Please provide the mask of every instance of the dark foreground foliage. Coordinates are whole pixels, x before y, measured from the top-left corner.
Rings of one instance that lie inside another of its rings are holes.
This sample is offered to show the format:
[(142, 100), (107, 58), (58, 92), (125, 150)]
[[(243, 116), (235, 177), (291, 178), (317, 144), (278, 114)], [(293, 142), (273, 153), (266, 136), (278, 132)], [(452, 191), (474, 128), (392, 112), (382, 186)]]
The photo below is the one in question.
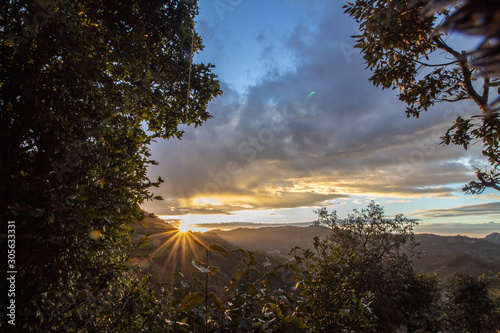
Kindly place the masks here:
[[(196, 1), (161, 0), (59, 1), (8, 0), (0, 3), (0, 217), (4, 234), (8, 220), (16, 231), (8, 237), (13, 257), (10, 270), (17, 271), (15, 295), (8, 300), (15, 301), (15, 317), (6, 317), (5, 291), (1, 302), (2, 326), (25, 332), (72, 331), (146, 331), (150, 324), (163, 320), (155, 315), (161, 307), (144, 282), (136, 279), (129, 261), (134, 252), (130, 239), (130, 222), (144, 217), (139, 205), (152, 197), (150, 187), (159, 185), (163, 180), (149, 181), (146, 172), (151, 163), (148, 146), (154, 138), (180, 137), (183, 133), (177, 128), (180, 123), (199, 125), (210, 117), (206, 109), (208, 102), (220, 94), (219, 84), (211, 70), (211, 65), (190, 63), (189, 54), (202, 48), (201, 39), (194, 30), (194, 18), (198, 10)], [(0, 283), (5, 288), (7, 280), (4, 275)]]

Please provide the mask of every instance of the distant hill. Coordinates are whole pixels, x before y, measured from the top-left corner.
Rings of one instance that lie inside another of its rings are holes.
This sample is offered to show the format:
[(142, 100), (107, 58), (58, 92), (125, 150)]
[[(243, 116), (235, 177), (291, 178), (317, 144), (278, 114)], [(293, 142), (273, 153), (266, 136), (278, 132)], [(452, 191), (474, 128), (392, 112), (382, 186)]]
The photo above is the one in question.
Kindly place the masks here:
[[(148, 218), (142, 223), (134, 223), (131, 227), (135, 230), (132, 239), (136, 243), (148, 233), (148, 243), (139, 250), (141, 254), (150, 255), (150, 259), (138, 259), (137, 263), (143, 267), (143, 272), (152, 274), (156, 282), (161, 283), (167, 282), (172, 283), (174, 279), (172, 273), (181, 272), (186, 281), (193, 281), (194, 278), (203, 279), (205, 275), (193, 268), (191, 263), (194, 258), (206, 262), (206, 251), (201, 247), (196, 245), (196, 242), (206, 245), (214, 243), (221, 245), (228, 250), (240, 248), (251, 249), (232, 244), (215, 233), (211, 232), (204, 233), (192, 232), (185, 234), (180, 233), (178, 229), (158, 218)], [(227, 256), (220, 252), (209, 251), (209, 265), (218, 267), (220, 269), (218, 273), (210, 277), (209, 282), (210, 289), (223, 298), (225, 288), (236, 271), (246, 267), (243, 261), (247, 255), (239, 251), (234, 252)], [(257, 264), (256, 268), (262, 272), (269, 271), (288, 259), (276, 253), (272, 254), (257, 249), (253, 249)], [(197, 284), (195, 288), (200, 288), (202, 284)]]
[[(189, 279), (193, 277), (202, 277), (192, 268), (191, 261), (195, 258), (205, 261), (205, 253), (203, 249), (186, 240), (188, 238), (195, 238), (203, 244), (217, 243), (229, 250), (239, 248), (254, 251), (260, 271), (264, 269), (264, 263), (269, 263), (273, 266), (287, 260), (289, 251), (296, 246), (303, 248), (313, 249), (314, 237), (326, 238), (330, 231), (324, 227), (299, 227), (295, 226), (251, 228), (240, 228), (227, 231), (215, 230), (204, 233), (191, 233), (187, 238), (178, 233), (178, 230), (159, 218), (146, 218), (144, 225), (139, 223), (134, 225), (135, 233), (133, 238), (136, 242), (147, 233), (150, 234), (149, 244), (140, 251), (152, 255), (152, 259), (141, 262), (146, 271), (156, 276), (158, 281), (168, 281), (171, 272), (180, 271)], [(421, 253), (414, 261), (414, 266), (418, 271), (438, 274), (440, 279), (445, 280), (451, 278), (456, 272), (478, 275), (485, 274), (491, 276), (500, 272), (500, 245), (493, 242), (499, 234), (490, 234), (484, 239), (473, 238), (462, 236), (441, 236), (430, 234), (419, 234), (415, 236), (420, 245), (416, 249)], [(210, 265), (219, 266), (221, 271), (211, 278), (211, 284), (214, 289), (219, 289), (224, 286), (235, 271), (242, 268), (243, 253), (233, 253), (229, 256), (210, 252)]]
[[(149, 259), (139, 259), (135, 261), (143, 267), (143, 274), (150, 273), (158, 283), (173, 282), (172, 272), (182, 272), (185, 281), (191, 281), (204, 278), (204, 274), (196, 271), (190, 263), (195, 258), (203, 262), (206, 258), (205, 250), (194, 244), (193, 239), (205, 245), (213, 243), (220, 244), (228, 250), (241, 248), (253, 251), (257, 262), (256, 268), (262, 272), (270, 270), (289, 259), (289, 250), (296, 246), (312, 249), (315, 236), (326, 239), (330, 231), (324, 227), (304, 227), (290, 226), (282, 227), (242, 228), (226, 231), (214, 230), (209, 232), (181, 234), (177, 229), (159, 218), (146, 218), (144, 223), (136, 223), (132, 225), (135, 232), (131, 239), (136, 243), (147, 234), (150, 234), (148, 244), (139, 250), (141, 254), (150, 255)], [(421, 254), (412, 262), (417, 271), (437, 274), (442, 281), (446, 281), (457, 273), (465, 273), (478, 276), (484, 274), (489, 277), (492, 284), (490, 292), (492, 298), (500, 300), (500, 279), (493, 276), (500, 274), (500, 245), (494, 242), (498, 236), (497, 232), (482, 239), (459, 236), (441, 236), (430, 234), (419, 234), (415, 236), (420, 245), (416, 248)], [(209, 288), (221, 297), (225, 297), (225, 288), (236, 271), (245, 267), (243, 260), (247, 255), (238, 251), (227, 256), (219, 252), (210, 251), (209, 265), (219, 267), (220, 271), (209, 279)], [(282, 286), (278, 280), (271, 282), (277, 288)], [(202, 283), (194, 285), (196, 290), (201, 291)], [(161, 284), (157, 284), (158, 291)]]
[(285, 227), (273, 227), (251, 228), (239, 228), (227, 231), (214, 230), (206, 233), (212, 233), (217, 235), (235, 246), (251, 250), (257, 250), (285, 255), (294, 247), (298, 246), (304, 249), (308, 248), (313, 249), (314, 237), (318, 237), (325, 239), (330, 232), (328, 228), (322, 227), (305, 227), (287, 226)]
[(418, 250), (424, 255), (432, 255), (447, 256), (465, 254), (476, 257), (489, 262), (500, 263), (500, 244), (495, 244), (485, 239), (481, 239), (462, 236), (440, 236), (432, 234), (419, 234), (415, 237), (420, 244)]
[[(287, 226), (285, 227), (241, 228), (225, 231), (214, 230), (207, 233), (217, 235), (233, 245), (253, 250), (260, 250), (268, 252), (278, 251), (282, 254), (286, 255), (292, 247), (298, 246), (302, 248), (312, 248), (313, 241), (314, 237), (318, 236), (323, 239), (330, 233), (329, 229), (324, 227), (301, 227)], [(416, 241), (420, 244), (416, 249), (424, 255), (435, 255), (446, 256), (463, 254), (467, 254), (488, 261), (496, 263), (500, 263), (500, 244), (494, 244), (490, 239), (496, 234), (491, 234), (484, 239), (480, 239), (463, 236), (442, 236), (431, 234), (416, 234)]]
[[(456, 273), (467, 273), (475, 275), (488, 274), (495, 274), (500, 272), (500, 245), (487, 240), (493, 238), (480, 239), (462, 236), (442, 236), (430, 234), (416, 234), (416, 240), (420, 245), (415, 249), (421, 253), (414, 261), (414, 265), (417, 270), (422, 272), (435, 273), (443, 280), (449, 279)], [(279, 253), (285, 256), (295, 245), (304, 248), (313, 248), (313, 238), (318, 236), (323, 239), (327, 237), (329, 229), (322, 227), (298, 227), (289, 226), (285, 227), (242, 228), (226, 231), (209, 231), (235, 246), (241, 247), (252, 250), (259, 250), (271, 253)]]
[(500, 233), (495, 232), (495, 233), (490, 234), (485, 237), (484, 239), (488, 241), (496, 244), (500, 244)]

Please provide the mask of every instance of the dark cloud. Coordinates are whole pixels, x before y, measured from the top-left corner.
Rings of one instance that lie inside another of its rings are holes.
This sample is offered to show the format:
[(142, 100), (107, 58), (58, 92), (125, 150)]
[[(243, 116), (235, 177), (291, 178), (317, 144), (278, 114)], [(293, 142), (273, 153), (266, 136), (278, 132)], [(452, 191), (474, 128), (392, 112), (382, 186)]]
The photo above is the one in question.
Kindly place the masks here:
[[(152, 147), (153, 157), (159, 161), (159, 166), (150, 168), (151, 178), (161, 175), (166, 181), (157, 193), (172, 201), (150, 204), (146, 208), (154, 206), (158, 214), (227, 214), (242, 209), (290, 208), (320, 205), (329, 200), (347, 197), (351, 194), (384, 195), (403, 197), (449, 197), (458, 189), (456, 184), (462, 184), (474, 178), (467, 160), (476, 161), (480, 155), (476, 146), (466, 153), (461, 147), (442, 147), (439, 138), (457, 115), (475, 112), (470, 104), (439, 105), (419, 119), (407, 119), (404, 113), (405, 106), (398, 101), (394, 91), (383, 91), (373, 86), (368, 80), (369, 74), (359, 54), (352, 50), (354, 43), (350, 36), (355, 33), (355, 24), (347, 16), (342, 14), (341, 4), (329, 1), (322, 10), (315, 26), (299, 24), (280, 40), (271, 39), (263, 32), (254, 41), (261, 46), (261, 55), (279, 56), (279, 50), (295, 61), (293, 70), (286, 72), (273, 60), (265, 64), (268, 73), (242, 93), (223, 83), (223, 95), (208, 106), (213, 118), (199, 128), (187, 128), (183, 140), (160, 142)], [(209, 32), (204, 38), (222, 38), (206, 24), (205, 30)], [(213, 199), (209, 206), (201, 201), (204, 197)]]

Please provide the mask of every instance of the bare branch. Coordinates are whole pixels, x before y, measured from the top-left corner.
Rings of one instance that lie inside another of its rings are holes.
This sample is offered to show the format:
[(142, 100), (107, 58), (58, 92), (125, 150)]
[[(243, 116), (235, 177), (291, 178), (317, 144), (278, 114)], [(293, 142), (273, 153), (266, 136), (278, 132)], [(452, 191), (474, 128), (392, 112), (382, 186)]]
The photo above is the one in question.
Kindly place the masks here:
[(464, 51), (460, 53), (452, 48), (443, 41), (441, 37), (438, 36), (433, 38), (433, 39), (438, 47), (448, 52), (456, 58), (461, 68), (464, 79), (462, 82), (464, 87), (471, 98), (480, 108), (484, 116), (488, 117), (491, 115), (491, 111), (488, 105), (488, 101), (483, 99), (488, 96), (484, 96), (479, 95), (472, 85), (472, 79), (473, 75), (469, 65), (466, 52)]
[(488, 82), (488, 84), (484, 83), (486, 84), (483, 86), (488, 87), (500, 87), (500, 81), (498, 82)]
[(392, 50), (394, 51), (402, 57), (406, 59), (406, 60), (413, 61), (425, 67), (443, 67), (451, 65), (459, 62), (460, 61), (456, 60), (446, 63), (440, 64), (431, 64), (420, 61), (409, 57), (396, 50)]
[(456, 102), (461, 101), (469, 99), (465, 97), (458, 97), (455, 99), (440, 98), (436, 98), (436, 101), (439, 102)]
[(417, 63), (426, 67), (442, 67), (458, 63), (460, 62), (457, 60), (451, 62), (440, 64), (429, 64), (416, 60), (412, 60), (415, 61)]

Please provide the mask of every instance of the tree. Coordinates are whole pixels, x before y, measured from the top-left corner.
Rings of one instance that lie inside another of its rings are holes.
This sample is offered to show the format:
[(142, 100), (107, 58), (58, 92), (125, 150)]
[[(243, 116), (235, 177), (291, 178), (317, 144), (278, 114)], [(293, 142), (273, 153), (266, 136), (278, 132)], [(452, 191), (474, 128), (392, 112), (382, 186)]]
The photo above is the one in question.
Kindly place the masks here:
[(500, 324), (500, 314), (499, 310), (495, 308), (495, 304), (488, 296), (488, 284), (484, 277), (477, 278), (471, 275), (457, 274), (447, 283), (445, 296), (446, 300), (444, 310), (444, 316), (447, 326), (455, 332), (496, 332)]
[[(201, 39), (194, 30), (194, 19), (198, 9), (195, 0), (113, 1), (19, 1), (2, 2), (0, 20), (2, 29), (0, 51), (0, 141), (0, 208), (2, 221), (14, 221), (16, 258), (12, 270), (16, 269), (16, 324), (25, 331), (81, 330), (91, 321), (95, 331), (126, 330), (118, 327), (111, 328), (105, 318), (111, 318), (117, 304), (131, 306), (116, 323), (133, 328), (129, 321), (140, 314), (139, 307), (148, 297), (128, 290), (145, 290), (134, 286), (129, 260), (134, 253), (130, 243), (130, 221), (143, 219), (140, 203), (153, 198), (149, 188), (162, 182), (147, 179), (146, 168), (153, 163), (147, 145), (155, 138), (181, 137), (180, 123), (200, 125), (210, 117), (206, 109), (207, 103), (221, 92), (210, 64), (190, 64), (190, 54), (202, 49)], [(108, 302), (112, 293), (116, 304)], [(144, 320), (155, 321), (147, 314)]]
[(315, 212), (320, 216), (316, 224), (325, 225), (331, 229), (329, 243), (331, 247), (337, 247), (350, 254), (349, 268), (358, 273), (353, 281), (354, 289), (361, 295), (367, 293), (373, 293), (373, 300), (370, 305), (377, 331), (384, 332), (391, 332), (403, 325), (410, 329), (420, 329), (436, 324), (434, 307), (437, 302), (437, 280), (416, 274), (412, 265), (411, 258), (415, 244), (413, 229), (417, 222), (408, 219), (402, 215), (396, 215), (393, 219), (385, 218), (384, 208), (372, 201), (365, 209), (355, 211), (344, 219), (339, 218), (336, 211), (329, 213), (325, 207)]
[(295, 255), (295, 261), (303, 267), (298, 273), (299, 279), (298, 287), (302, 296), (298, 313), (303, 316), (308, 327), (311, 331), (326, 332), (371, 332), (375, 331), (371, 306), (373, 295), (370, 291), (358, 290), (357, 285), (357, 280), (362, 272), (356, 271), (357, 267), (354, 263), (356, 255), (352, 250), (339, 247), (333, 247), (326, 241), (321, 241), (316, 236), (314, 245), (317, 255), (308, 250), (303, 250), (303, 257)]
[(399, 89), (399, 99), (407, 105), (406, 114), (418, 118), (419, 114), (440, 102), (458, 102), (470, 99), (475, 103), (480, 114), (469, 118), (458, 117), (443, 136), (443, 143), (447, 145), (453, 144), (463, 146), (466, 150), (475, 141), (483, 144), (482, 152), (492, 169), (484, 171), (476, 169), (477, 180), (469, 182), (463, 189), (466, 193), (481, 194), (487, 187), (500, 191), (500, 175), (498, 171), (500, 164), (500, 123), (498, 110), (490, 106), (489, 102), (493, 89), (500, 85), (499, 77), (490, 73), (479, 76), (472, 54), (452, 47), (442, 31), (436, 29), (441, 18), (449, 17), (451, 9), (445, 7), (437, 8), (430, 16), (424, 16), (423, 11), (428, 10), (429, 0), (357, 0), (344, 6), (345, 12), (359, 22), (360, 34), (356, 36), (356, 48), (360, 49), (367, 66), (374, 73), (369, 80), (375, 85), (384, 88)]

